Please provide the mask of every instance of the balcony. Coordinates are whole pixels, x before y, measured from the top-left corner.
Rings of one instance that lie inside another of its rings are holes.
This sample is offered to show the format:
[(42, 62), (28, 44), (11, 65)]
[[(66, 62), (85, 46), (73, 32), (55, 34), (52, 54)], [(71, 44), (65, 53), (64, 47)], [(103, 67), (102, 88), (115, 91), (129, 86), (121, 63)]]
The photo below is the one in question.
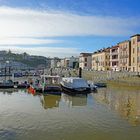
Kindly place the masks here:
[(110, 54), (111, 56), (114, 55), (118, 55), (118, 52), (111, 52)]
[(129, 55), (127, 54), (126, 55), (122, 55), (121, 54), (120, 59), (128, 58)]

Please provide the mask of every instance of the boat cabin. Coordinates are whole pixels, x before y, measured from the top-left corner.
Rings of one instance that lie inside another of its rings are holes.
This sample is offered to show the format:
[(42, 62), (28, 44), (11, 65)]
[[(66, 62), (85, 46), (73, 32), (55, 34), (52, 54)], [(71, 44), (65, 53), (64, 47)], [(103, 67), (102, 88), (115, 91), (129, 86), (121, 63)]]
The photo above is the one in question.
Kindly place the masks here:
[(41, 79), (42, 83), (44, 83), (48, 85), (60, 85), (61, 77), (57, 75), (56, 76), (46, 75), (41, 75)]

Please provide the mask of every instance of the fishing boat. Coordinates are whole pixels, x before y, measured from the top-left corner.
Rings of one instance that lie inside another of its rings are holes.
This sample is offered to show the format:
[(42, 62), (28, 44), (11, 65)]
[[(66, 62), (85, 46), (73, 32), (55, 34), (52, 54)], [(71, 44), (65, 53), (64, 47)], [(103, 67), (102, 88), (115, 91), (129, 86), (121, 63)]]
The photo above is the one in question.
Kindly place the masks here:
[(40, 93), (38, 94), (42, 93), (42, 88), (41, 81), (37, 79), (36, 80), (30, 79), (29, 79), (28, 83), (29, 81), (28, 92), (31, 93), (37, 94)]
[(49, 85), (51, 86), (46, 86), (44, 90), (44, 94), (47, 93), (47, 94), (51, 94), (60, 95), (61, 93), (61, 87), (59, 86), (53, 85)]
[(4, 79), (4, 81), (0, 83), (0, 88), (4, 89), (4, 88), (8, 89), (6, 88), (14, 88), (14, 82), (11, 80), (9, 80), (5, 81)]
[(27, 88), (29, 88), (30, 84), (27, 83), (27, 81), (19, 83), (18, 81), (16, 82), (14, 82), (14, 88), (22, 89)]
[(75, 94), (86, 94), (91, 92), (91, 89), (87, 81), (82, 78), (76, 77), (68, 77), (66, 78), (62, 78), (61, 84), (62, 90), (63, 91), (66, 93)]
[(57, 75), (51, 76), (53, 75), (41, 75), (42, 91), (44, 94), (61, 94), (61, 86), (60, 85), (61, 77)]

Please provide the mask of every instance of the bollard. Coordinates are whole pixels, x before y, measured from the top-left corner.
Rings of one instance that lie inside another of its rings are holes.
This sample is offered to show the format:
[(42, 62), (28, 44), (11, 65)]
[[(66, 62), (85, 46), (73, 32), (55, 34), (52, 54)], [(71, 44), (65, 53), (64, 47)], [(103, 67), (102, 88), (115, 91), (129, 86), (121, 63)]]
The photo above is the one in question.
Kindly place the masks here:
[(82, 68), (80, 66), (79, 71), (79, 78), (82, 78)]

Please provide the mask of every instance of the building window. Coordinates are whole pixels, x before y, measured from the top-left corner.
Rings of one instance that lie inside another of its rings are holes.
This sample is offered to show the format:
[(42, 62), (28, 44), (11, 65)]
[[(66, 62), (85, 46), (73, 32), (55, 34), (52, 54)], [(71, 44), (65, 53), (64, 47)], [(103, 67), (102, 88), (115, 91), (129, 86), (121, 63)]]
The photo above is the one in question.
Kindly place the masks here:
[(133, 55), (135, 52), (135, 48), (133, 48)]
[(135, 44), (135, 39), (133, 39), (133, 44)]
[(112, 59), (118, 59), (118, 55), (114, 55), (113, 54)]
[(87, 58), (85, 58), (85, 62), (87, 62)]
[(138, 47), (138, 52), (140, 52), (140, 47)]
[(133, 63), (135, 63), (135, 58), (133, 56)]
[(87, 63), (85, 63), (85, 67), (87, 67)]
[(138, 60), (138, 64), (140, 61), (140, 56), (138, 56), (138, 59), (137, 57)]

